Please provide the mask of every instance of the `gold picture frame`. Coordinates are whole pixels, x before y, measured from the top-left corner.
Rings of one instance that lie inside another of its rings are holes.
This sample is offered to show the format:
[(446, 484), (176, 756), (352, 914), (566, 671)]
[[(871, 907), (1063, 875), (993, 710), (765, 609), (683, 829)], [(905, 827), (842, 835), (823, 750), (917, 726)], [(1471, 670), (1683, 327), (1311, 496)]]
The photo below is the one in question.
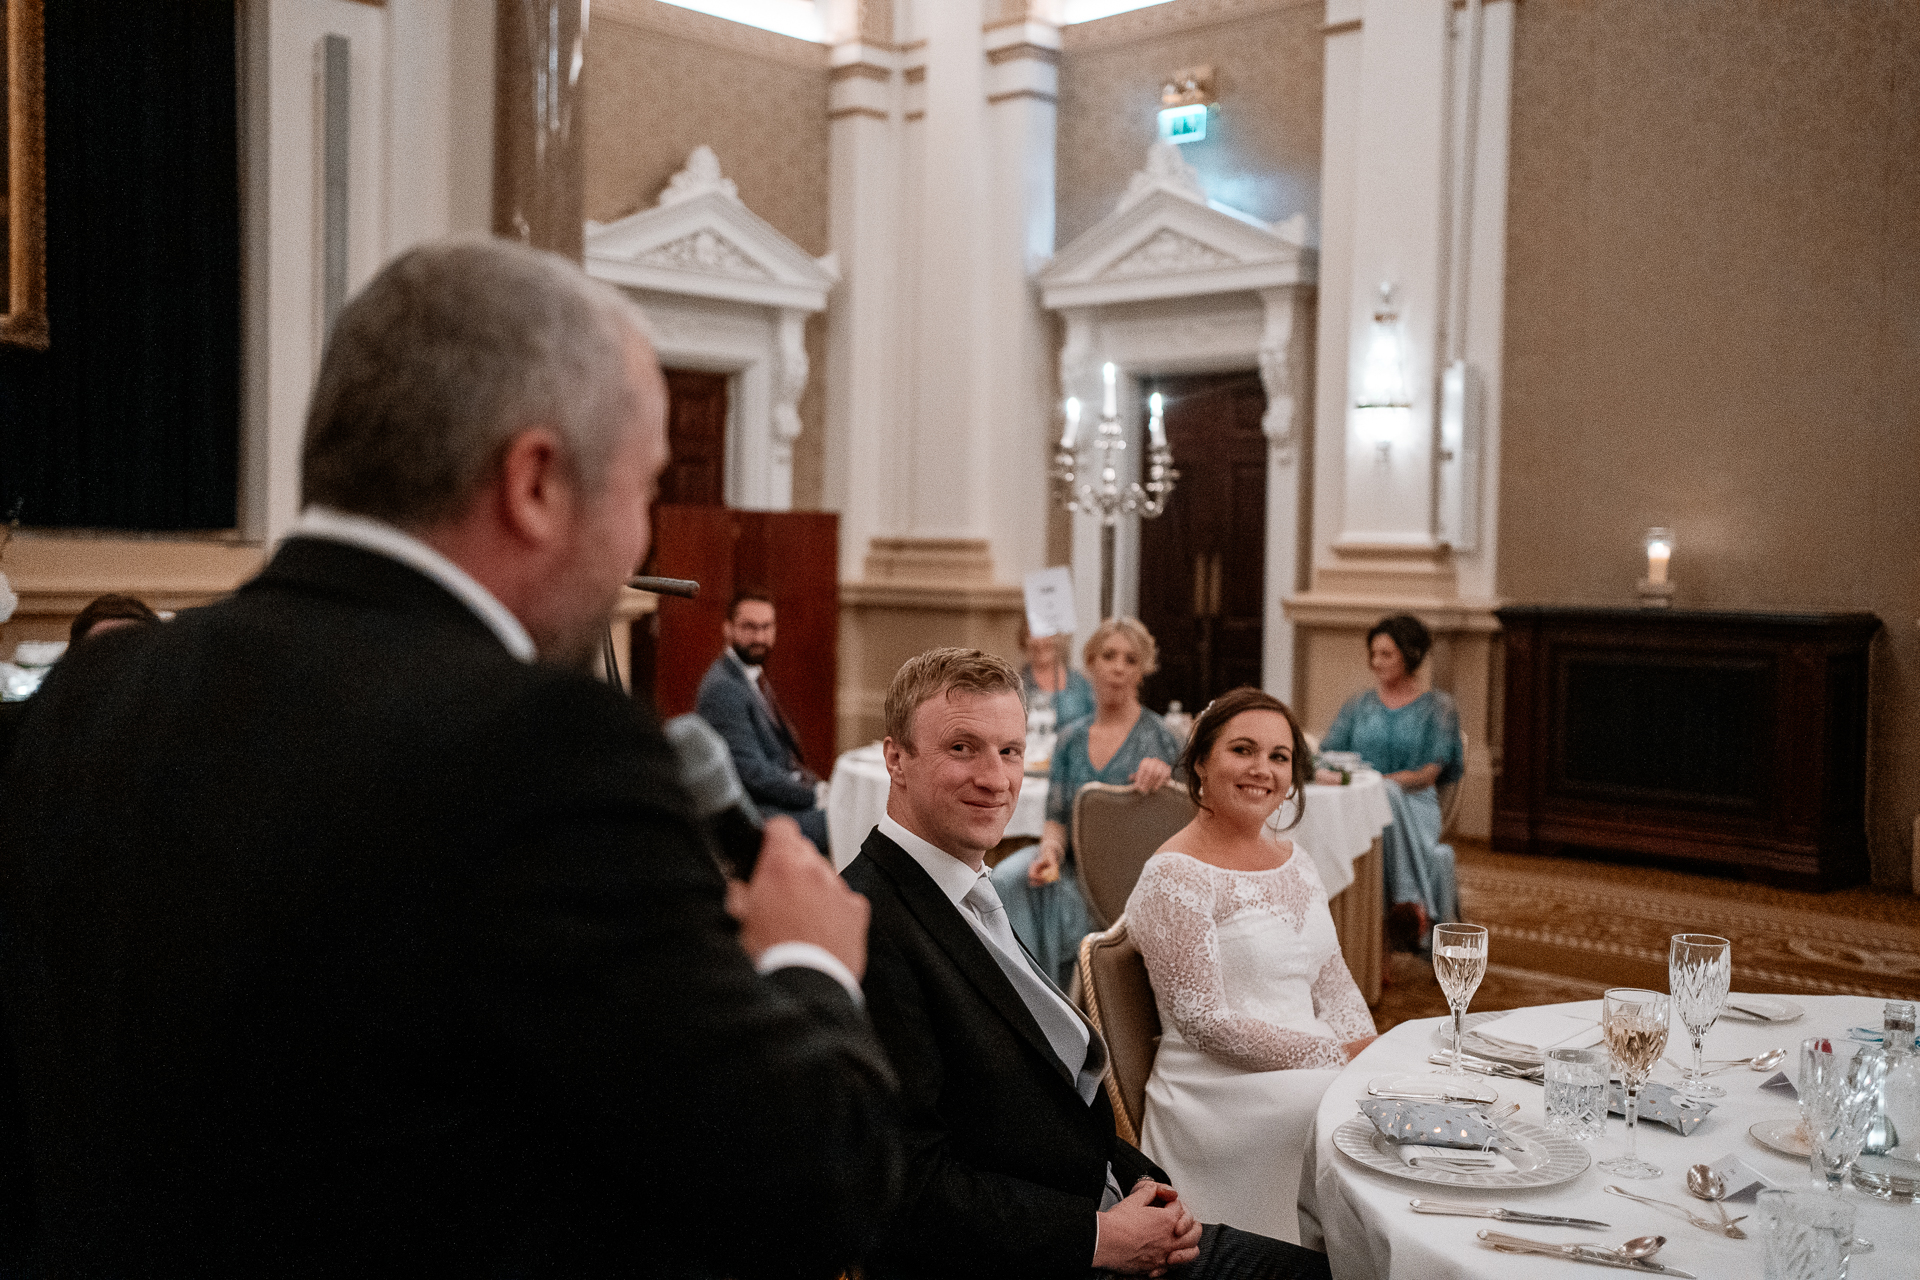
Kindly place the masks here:
[(4, 139), (6, 261), (0, 279), (0, 342), (44, 349), (49, 345), (46, 285), (46, 255), (43, 0), (5, 0), (4, 96), (0, 96), (0, 134)]

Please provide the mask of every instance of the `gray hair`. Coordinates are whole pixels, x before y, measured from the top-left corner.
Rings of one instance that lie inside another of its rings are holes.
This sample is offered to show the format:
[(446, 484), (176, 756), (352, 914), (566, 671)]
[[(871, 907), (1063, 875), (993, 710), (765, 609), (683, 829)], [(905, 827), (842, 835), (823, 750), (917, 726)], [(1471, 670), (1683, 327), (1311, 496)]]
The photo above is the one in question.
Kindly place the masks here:
[(326, 349), (311, 400), (303, 452), (302, 499), (408, 528), (424, 528), (458, 516), (495, 468), (512, 437), (531, 426), (548, 425), (558, 431), (572, 476), (592, 495), (600, 492), (623, 426), (639, 409), (626, 362), (628, 343), (649, 333), (637, 306), (558, 256), (499, 240), (464, 240), (417, 247), (391, 262), (341, 312)]

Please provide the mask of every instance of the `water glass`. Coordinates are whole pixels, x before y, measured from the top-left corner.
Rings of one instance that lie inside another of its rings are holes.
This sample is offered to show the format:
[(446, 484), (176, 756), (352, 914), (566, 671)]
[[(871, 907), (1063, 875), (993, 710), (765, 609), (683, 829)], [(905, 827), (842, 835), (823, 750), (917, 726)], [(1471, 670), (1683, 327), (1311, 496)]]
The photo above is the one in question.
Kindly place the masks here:
[(1700, 934), (1677, 934), (1670, 939), (1669, 987), (1675, 1011), (1690, 1037), (1693, 1065), (1684, 1071), (1685, 1080), (1681, 1093), (1685, 1100), (1694, 1102), (1725, 1097), (1725, 1090), (1703, 1078), (1702, 1058), (1704, 1038), (1719, 1016), (1730, 985), (1730, 943), (1722, 937)]
[(1864, 1145), (1886, 1068), (1885, 1055), (1877, 1048), (1810, 1038), (1801, 1043), (1800, 1094), (1811, 1147), (1810, 1172), (1814, 1181), (1837, 1194)]
[(1580, 1141), (1591, 1141), (1602, 1133), (1607, 1112), (1606, 1100), (1610, 1059), (1606, 1051), (1598, 1048), (1561, 1048), (1548, 1050), (1545, 1057), (1545, 1104), (1548, 1129)]
[(1757, 1221), (1764, 1236), (1764, 1280), (1846, 1280), (1849, 1249), (1855, 1222), (1855, 1208), (1845, 1201), (1816, 1192), (1763, 1189), (1758, 1195)]

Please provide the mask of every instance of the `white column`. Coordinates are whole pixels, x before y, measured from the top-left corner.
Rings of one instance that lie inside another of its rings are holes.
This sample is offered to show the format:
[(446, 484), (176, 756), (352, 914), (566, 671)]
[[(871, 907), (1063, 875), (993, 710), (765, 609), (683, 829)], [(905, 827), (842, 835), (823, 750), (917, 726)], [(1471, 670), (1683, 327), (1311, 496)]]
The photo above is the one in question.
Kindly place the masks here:
[(1301, 503), (1306, 497), (1301, 481), (1301, 457), (1307, 445), (1302, 429), (1311, 318), (1307, 292), (1298, 286), (1261, 290), (1264, 324), (1259, 352), (1259, 366), (1268, 405), (1261, 425), (1267, 442), (1267, 513), (1263, 607), (1262, 686), (1289, 703), (1294, 701), (1294, 631), (1281, 602), (1299, 589)]
[(902, 347), (899, 338), (901, 84), (896, 51), (862, 43), (856, 30), (853, 38), (833, 47), (830, 110), (830, 239), (843, 271), (827, 312), (824, 506), (841, 513), (840, 575), (843, 580), (859, 579), (870, 538), (895, 531), (904, 479), (894, 435), (902, 415)]

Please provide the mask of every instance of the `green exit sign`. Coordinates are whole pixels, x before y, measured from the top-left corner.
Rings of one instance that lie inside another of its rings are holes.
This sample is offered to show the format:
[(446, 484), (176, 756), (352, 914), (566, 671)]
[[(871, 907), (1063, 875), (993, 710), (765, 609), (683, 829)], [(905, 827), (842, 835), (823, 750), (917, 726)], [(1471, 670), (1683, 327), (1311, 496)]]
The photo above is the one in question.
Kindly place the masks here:
[(1208, 107), (1204, 103), (1166, 108), (1158, 111), (1159, 133), (1162, 139), (1178, 144), (1203, 140), (1206, 136), (1208, 113)]

